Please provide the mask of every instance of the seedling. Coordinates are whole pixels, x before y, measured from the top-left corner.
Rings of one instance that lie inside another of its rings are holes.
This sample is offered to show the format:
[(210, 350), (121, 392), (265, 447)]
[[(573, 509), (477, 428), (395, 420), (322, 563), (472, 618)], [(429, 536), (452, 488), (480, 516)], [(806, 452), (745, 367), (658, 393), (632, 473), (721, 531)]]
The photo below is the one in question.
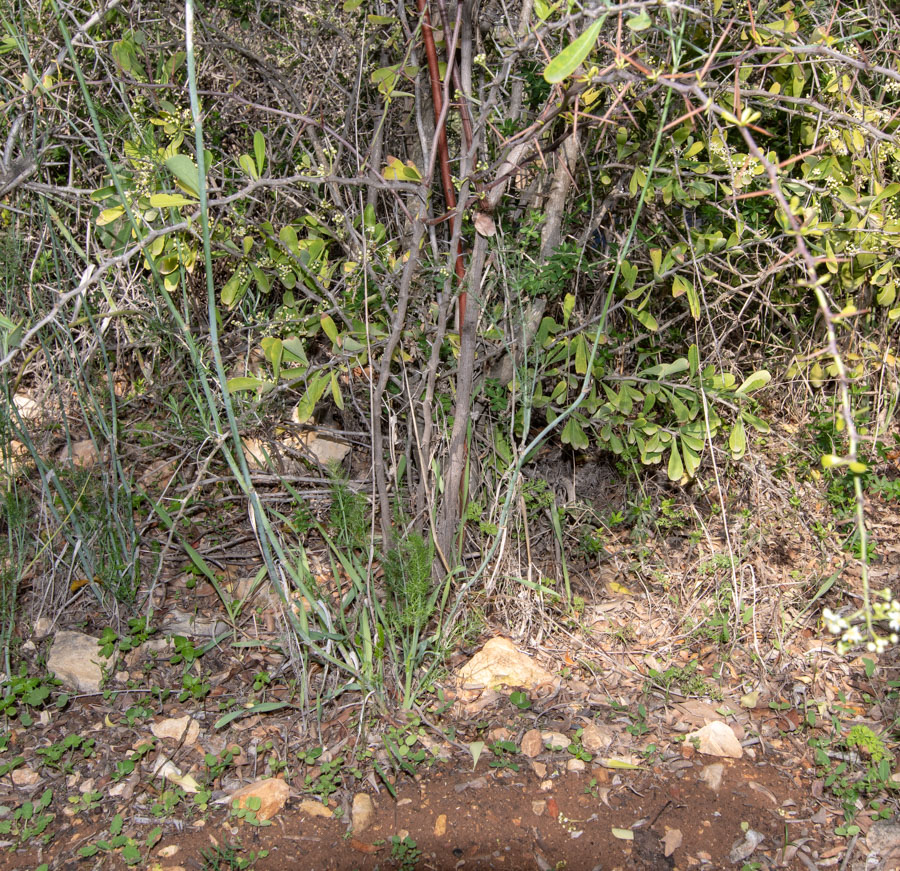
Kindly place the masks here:
[(268, 855), (268, 850), (252, 851), (244, 858), (239, 853), (244, 849), (240, 843), (232, 844), (226, 842), (222, 845), (201, 849), (200, 853), (204, 863), (201, 871), (244, 871), (253, 867), (257, 860), (264, 858)]
[(11, 818), (0, 820), (0, 836), (12, 836), (19, 846), (24, 846), (32, 839), (39, 839), (40, 843), (45, 844), (49, 843), (53, 836), (45, 831), (56, 815), (46, 812), (50, 805), (53, 797), (53, 791), (48, 787), (36, 801), (26, 801), (13, 813)]
[(528, 711), (531, 707), (531, 703), (530, 699), (526, 693), (522, 691), (516, 691), (511, 693), (509, 697), (511, 704), (523, 711)]
[(391, 836), (391, 858), (397, 865), (398, 871), (412, 871), (414, 870), (423, 852), (418, 848), (416, 842), (407, 835), (402, 839), (397, 836)]
[(569, 753), (575, 758), (589, 763), (593, 757), (582, 745), (581, 740), (583, 733), (583, 729), (579, 728), (575, 733), (572, 741), (567, 748)]
[(249, 825), (257, 827), (264, 827), (272, 825), (272, 820), (260, 820), (257, 815), (261, 807), (261, 800), (259, 796), (249, 796), (246, 800), (246, 804), (241, 806), (241, 799), (235, 799), (232, 805), (232, 810), (231, 814), (233, 818), (244, 821)]
[(142, 846), (136, 839), (123, 834), (124, 824), (124, 819), (121, 814), (116, 814), (111, 822), (109, 831), (110, 837), (82, 847), (78, 851), (78, 855), (83, 858), (90, 858), (102, 852), (108, 854), (117, 853), (127, 866), (136, 866), (145, 860), (144, 849), (149, 850), (158, 842), (162, 834), (162, 827), (156, 827), (148, 834)]
[(68, 734), (66, 738), (46, 748), (38, 748), (35, 754), (44, 760), (43, 765), (58, 770), (63, 773), (70, 774), (75, 763), (78, 754), (83, 758), (88, 758), (94, 754), (94, 739), (85, 739), (76, 734)]
[(493, 768), (502, 769), (508, 769), (514, 771), (518, 771), (520, 766), (511, 759), (510, 757), (518, 752), (518, 748), (514, 742), (506, 740), (497, 740), (487, 748), (493, 753), (495, 758), (489, 762), (489, 766)]
[[(54, 688), (61, 685), (60, 681), (47, 675), (28, 677), (27, 666), (23, 663), (17, 676), (13, 676), (4, 685), (4, 694), (0, 699), (0, 715), (8, 719), (18, 718), (21, 725), (26, 728), (32, 725), (33, 721), (30, 710), (44, 708), (48, 701)], [(62, 709), (68, 702), (68, 694), (60, 694), (55, 703), (57, 708)]]
[(119, 781), (131, 775), (142, 758), (153, 750), (155, 746), (155, 740), (150, 740), (142, 744), (131, 754), (124, 760), (120, 760), (116, 762), (116, 770), (112, 775), (113, 781)]

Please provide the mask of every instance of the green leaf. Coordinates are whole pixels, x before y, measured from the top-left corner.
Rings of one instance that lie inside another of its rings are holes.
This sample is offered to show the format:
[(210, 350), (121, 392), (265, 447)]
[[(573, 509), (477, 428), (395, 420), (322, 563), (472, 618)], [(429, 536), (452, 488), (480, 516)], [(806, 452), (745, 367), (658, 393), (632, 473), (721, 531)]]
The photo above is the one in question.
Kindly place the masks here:
[(684, 458), (685, 471), (689, 477), (693, 478), (700, 465), (700, 456), (698, 452), (691, 447), (683, 437), (681, 445)]
[(889, 185), (880, 193), (875, 197), (870, 206), (873, 207), (885, 199), (893, 197), (900, 193), (900, 183), (895, 182)]
[(756, 431), (765, 434), (769, 433), (771, 430), (769, 423), (748, 411), (742, 410), (741, 415), (745, 422), (753, 426)]
[(673, 440), (668, 466), (667, 472), (669, 480), (674, 481), (679, 481), (684, 475), (684, 468), (676, 440)]
[(644, 30), (651, 26), (652, 22), (645, 8), (640, 13), (629, 17), (626, 22), (626, 26), (636, 33)]
[(239, 718), (256, 714), (265, 713), (283, 709), (291, 706), (286, 702), (264, 702), (250, 707), (229, 712), (215, 722), (214, 728), (219, 729)]
[(283, 227), (279, 233), (279, 240), (294, 254), (299, 256), (299, 241), (294, 227), (288, 224)]
[(566, 294), (564, 298), (563, 309), (563, 322), (565, 327), (567, 327), (571, 315), (574, 309), (575, 303), (575, 298), (574, 294)]
[(258, 130), (254, 134), (254, 138), (253, 142), (257, 173), (261, 175), (265, 165), (266, 150), (264, 134)]
[(101, 211), (96, 221), (97, 226), (104, 226), (116, 220), (125, 213), (125, 207), (121, 205), (119, 205), (108, 208)]
[(338, 329), (333, 319), (328, 315), (324, 315), (321, 319), (321, 325), (328, 338), (329, 338), (334, 346), (338, 347), (340, 346)]
[(220, 296), (223, 305), (230, 308), (239, 300), (246, 286), (239, 272), (234, 272), (222, 288)]
[(766, 370), (758, 370), (753, 373), (735, 390), (735, 394), (748, 394), (760, 389), (770, 382), (771, 378), (771, 374)]
[(543, 73), (544, 80), (551, 84), (559, 83), (572, 74), (584, 60), (594, 47), (599, 37), (600, 31), (607, 16), (604, 14), (590, 25), (587, 30), (565, 48), (549, 62)]
[(344, 410), (344, 403), (340, 387), (337, 370), (331, 373), (331, 388), (332, 396), (335, 402), (336, 407), (340, 410)]
[(311, 378), (308, 388), (295, 409), (294, 418), (297, 423), (303, 424), (308, 422), (312, 417), (316, 404), (321, 398), (325, 390), (329, 385), (331, 376), (320, 373), (318, 373)]
[(197, 205), (197, 200), (178, 194), (154, 194), (149, 199), (150, 205), (155, 208), (161, 208), (178, 207), (188, 205)]
[(284, 353), (284, 343), (280, 338), (274, 337), (266, 337), (261, 340), (261, 345), (263, 352), (273, 369), (273, 377), (276, 382), (280, 377), (282, 364)]
[(644, 310), (638, 311), (629, 307), (628, 311), (633, 314), (644, 327), (652, 332), (656, 332), (659, 328), (657, 321), (648, 311)]
[(571, 416), (566, 423), (561, 436), (561, 440), (564, 444), (568, 444), (577, 450), (583, 450), (587, 448), (589, 444), (589, 440), (580, 424)]
[(262, 393), (266, 393), (270, 391), (275, 387), (274, 383), (260, 378), (239, 376), (230, 379), (225, 383), (230, 393), (234, 393), (244, 391), (258, 391)]
[(586, 375), (588, 363), (587, 345), (583, 333), (572, 338), (572, 341), (575, 346), (575, 372), (579, 375)]
[(699, 350), (696, 344), (692, 343), (689, 349), (688, 356), (691, 374), (692, 376), (696, 375), (700, 368)]
[(746, 434), (743, 420), (739, 417), (734, 424), (729, 437), (729, 447), (732, 453), (733, 458), (737, 460), (743, 457), (746, 451)]
[(470, 742), (468, 746), (473, 759), (473, 772), (475, 769), (479, 759), (485, 747), (485, 742), (481, 741)]
[(165, 162), (167, 167), (173, 175), (180, 186), (193, 196), (198, 197), (200, 188), (199, 170), (191, 158), (183, 154), (176, 154), (169, 157)]
[(252, 157), (248, 154), (241, 154), (238, 159), (239, 164), (244, 173), (254, 180), (258, 179), (259, 177), (256, 165)]

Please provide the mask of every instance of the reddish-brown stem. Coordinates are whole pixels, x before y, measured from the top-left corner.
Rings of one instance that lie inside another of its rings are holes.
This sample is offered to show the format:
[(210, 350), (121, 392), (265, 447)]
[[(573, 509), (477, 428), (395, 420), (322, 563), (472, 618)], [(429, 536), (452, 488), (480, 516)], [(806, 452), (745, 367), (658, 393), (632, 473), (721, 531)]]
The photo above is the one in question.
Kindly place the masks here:
[[(417, 0), (417, 7), (422, 19), (422, 32), (426, 58), (428, 66), (435, 122), (439, 125), (435, 132), (437, 138), (439, 167), (447, 212), (455, 212), (457, 204), (456, 193), (452, 180), (445, 125), (440, 120), (443, 103), (442, 84), (435, 42), (426, 0)], [(462, 241), (457, 244), (455, 271), (461, 287), (465, 277), (465, 268), (462, 252)], [(459, 321), (461, 326), (464, 320), (466, 300), (466, 292), (461, 289), (459, 297)], [(448, 74), (452, 62), (451, 58), (448, 67)]]

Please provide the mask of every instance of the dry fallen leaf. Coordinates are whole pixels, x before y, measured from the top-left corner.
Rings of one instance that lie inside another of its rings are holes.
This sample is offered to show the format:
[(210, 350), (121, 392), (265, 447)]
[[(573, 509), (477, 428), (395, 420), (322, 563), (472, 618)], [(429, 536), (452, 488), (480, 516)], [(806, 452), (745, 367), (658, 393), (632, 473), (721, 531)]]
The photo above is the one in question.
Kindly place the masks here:
[(493, 237), (496, 233), (496, 226), (491, 216), (484, 212), (478, 211), (474, 217), (474, 224), (477, 232), (481, 235), (487, 237)]
[(379, 845), (369, 844), (361, 841), (355, 838), (353, 838), (349, 841), (351, 848), (359, 852), (367, 854), (374, 854), (381, 848)]
[(189, 774), (182, 774), (181, 770), (172, 762), (161, 755), (154, 766), (153, 771), (154, 775), (163, 778), (172, 783), (176, 784), (189, 793), (195, 794), (200, 791), (200, 787), (196, 780)]
[(671, 829), (667, 828), (665, 836), (663, 840), (664, 854), (667, 857), (671, 856), (673, 852), (681, 846), (683, 839), (681, 830), (677, 829)]

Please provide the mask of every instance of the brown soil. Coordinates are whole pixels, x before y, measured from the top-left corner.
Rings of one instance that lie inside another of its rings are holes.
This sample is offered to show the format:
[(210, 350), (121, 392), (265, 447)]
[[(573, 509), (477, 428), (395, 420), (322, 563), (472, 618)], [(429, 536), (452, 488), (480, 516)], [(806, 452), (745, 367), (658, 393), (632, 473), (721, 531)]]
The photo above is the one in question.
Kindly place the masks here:
[[(396, 800), (385, 789), (375, 796), (376, 815), (369, 829), (355, 837), (348, 836), (348, 823), (344, 818), (321, 820), (286, 808), (268, 828), (257, 828), (230, 822), (224, 810), (178, 833), (172, 820), (152, 852), (162, 868), (203, 868), (201, 849), (239, 842), (245, 851), (269, 851), (254, 867), (261, 869), (368, 869), (401, 867), (392, 854), (391, 836), (410, 837), (422, 852), (417, 867), (425, 869), (556, 868), (579, 869), (667, 869), (697, 867), (734, 867), (728, 853), (744, 841), (747, 827), (766, 836), (751, 860), (788, 868), (807, 867), (798, 859), (784, 861), (785, 847), (804, 842), (816, 858), (822, 856), (829, 837), (811, 820), (823, 804), (812, 797), (810, 772), (772, 760), (725, 760), (721, 784), (715, 792), (700, 777), (708, 760), (676, 758), (647, 770), (614, 773), (602, 768), (580, 773), (556, 772), (542, 781), (533, 771), (491, 770), (484, 761), (472, 772), (456, 763), (398, 783)], [(119, 858), (71, 861), (72, 850), (105, 835), (97, 826), (74, 826), (58, 833), (56, 841), (42, 856), (30, 855), (27, 862), (48, 861), (54, 868), (125, 867)], [(3, 868), (29, 868), (24, 856), (7, 856)], [(677, 844), (680, 832), (681, 844), (666, 855), (666, 837)], [(614, 837), (614, 830), (631, 833), (632, 841)], [(137, 825), (145, 834), (157, 820)]]

